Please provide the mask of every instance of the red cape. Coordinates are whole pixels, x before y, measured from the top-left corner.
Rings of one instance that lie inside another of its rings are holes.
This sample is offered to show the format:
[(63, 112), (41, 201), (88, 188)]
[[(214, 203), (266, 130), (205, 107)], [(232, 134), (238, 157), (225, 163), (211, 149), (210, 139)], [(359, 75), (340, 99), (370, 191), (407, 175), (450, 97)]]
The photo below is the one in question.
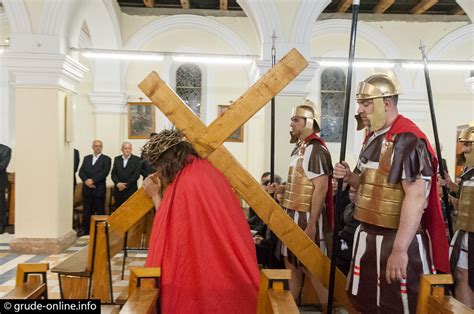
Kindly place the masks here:
[(162, 313), (255, 313), (257, 308), (259, 277), (255, 248), (248, 224), (234, 192), (224, 175), (211, 165), (208, 161), (192, 157), (192, 161), (180, 171), (173, 182), (168, 186), (154, 221), (146, 267), (162, 267), (161, 290), (161, 305)]
[[(334, 202), (332, 184), (332, 175), (328, 175), (328, 187), (325, 200), (326, 208), (327, 221), (329, 221), (329, 225), (331, 229), (332, 230), (334, 226)], [(322, 146), (323, 146), (327, 149), (328, 149), (326, 144), (324, 140), (316, 134), (314, 133), (313, 133), (307, 137), (304, 142), (306, 143), (313, 139), (314, 139), (320, 142)]]
[(434, 264), (436, 269), (446, 273), (450, 273), (450, 269), (448, 253), (448, 242), (446, 236), (444, 220), (440, 203), (440, 199), (437, 192), (437, 177), (438, 161), (436, 155), (433, 150), (428, 139), (424, 133), (410, 120), (401, 115), (398, 115), (387, 134), (386, 137), (389, 141), (394, 134), (406, 133), (411, 133), (419, 138), (424, 140), (427, 148), (432, 158), (433, 169), (435, 174), (431, 178), (431, 186), (428, 203), (428, 207), (426, 209), (422, 219), (422, 226), (427, 229), (431, 238)]

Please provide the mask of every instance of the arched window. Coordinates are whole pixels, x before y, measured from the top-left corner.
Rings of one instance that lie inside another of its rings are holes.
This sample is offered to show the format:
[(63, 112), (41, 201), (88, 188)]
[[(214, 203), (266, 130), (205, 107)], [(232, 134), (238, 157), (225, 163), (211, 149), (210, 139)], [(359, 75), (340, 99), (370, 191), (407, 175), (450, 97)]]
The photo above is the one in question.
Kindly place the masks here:
[(341, 142), (342, 134), (345, 93), (345, 84), (346, 80), (344, 72), (338, 68), (326, 68), (321, 75), (321, 112), (322, 116), (321, 127), (321, 136), (328, 142)]
[(201, 99), (202, 91), (202, 74), (200, 68), (196, 65), (187, 63), (179, 66), (176, 72), (176, 92), (191, 109), (197, 116), (200, 116)]

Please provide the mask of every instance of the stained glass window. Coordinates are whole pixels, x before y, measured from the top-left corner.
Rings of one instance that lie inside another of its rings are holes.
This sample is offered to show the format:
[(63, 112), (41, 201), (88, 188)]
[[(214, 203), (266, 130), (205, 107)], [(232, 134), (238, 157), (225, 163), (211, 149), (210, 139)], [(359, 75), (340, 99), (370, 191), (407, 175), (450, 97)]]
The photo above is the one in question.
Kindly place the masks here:
[(200, 116), (201, 112), (200, 109), (201, 105), (202, 85), (202, 74), (200, 69), (197, 65), (193, 64), (183, 64), (177, 69), (176, 76), (176, 92), (183, 100), (192, 110), (196, 115)]
[(322, 111), (321, 132), (321, 136), (328, 142), (340, 142), (342, 135), (343, 119), (345, 95), (345, 83), (346, 81), (345, 74), (340, 68), (326, 68), (321, 75), (321, 100), (322, 102), (321, 107)]

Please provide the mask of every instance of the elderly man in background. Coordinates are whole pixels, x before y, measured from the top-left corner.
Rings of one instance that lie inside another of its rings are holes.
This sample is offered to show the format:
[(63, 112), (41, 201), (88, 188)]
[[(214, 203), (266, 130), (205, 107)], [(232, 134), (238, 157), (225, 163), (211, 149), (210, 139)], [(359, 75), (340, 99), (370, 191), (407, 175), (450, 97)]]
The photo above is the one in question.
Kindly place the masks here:
[(137, 189), (137, 184), (142, 168), (142, 160), (137, 156), (132, 154), (132, 144), (129, 142), (124, 142), (121, 147), (122, 154), (115, 157), (111, 175), (114, 183), (114, 195), (116, 208), (120, 207)]
[(105, 214), (106, 183), (106, 179), (110, 171), (111, 165), (111, 158), (101, 153), (102, 151), (103, 145), (101, 140), (94, 140), (92, 144), (93, 154), (85, 156), (79, 172), (79, 176), (83, 182), (83, 212), (82, 229), (78, 232), (78, 236), (88, 235), (90, 227), (90, 218), (92, 214), (96, 214), (101, 215)]

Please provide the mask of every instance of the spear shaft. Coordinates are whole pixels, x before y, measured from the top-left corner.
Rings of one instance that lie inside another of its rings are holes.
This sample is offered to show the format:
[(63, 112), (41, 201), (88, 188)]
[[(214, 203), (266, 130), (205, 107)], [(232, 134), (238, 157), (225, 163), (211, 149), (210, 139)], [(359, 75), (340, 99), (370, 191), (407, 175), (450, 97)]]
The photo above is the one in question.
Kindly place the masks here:
[[(353, 0), (352, 9), (352, 20), (349, 53), (349, 59), (345, 95), (345, 106), (343, 120), (343, 126), (341, 142), (340, 158), (340, 162), (345, 161), (348, 127), (348, 119), (350, 106), (353, 64), (354, 59), (357, 29), (358, 14), (360, 1), (358, 0)], [(339, 251), (340, 245), (338, 232), (341, 228), (340, 224), (342, 215), (344, 210), (342, 193), (343, 187), (343, 179), (338, 180), (336, 199), (334, 226), (333, 234), (332, 251), (330, 272), (328, 300), (327, 313), (332, 313), (335, 283), (336, 261)]]
[[(430, 79), (428, 67), (428, 63), (427, 58), (425, 52), (425, 46), (420, 40), (420, 49), (424, 66), (424, 71), (426, 84), (431, 117), (432, 125), (435, 141), (436, 150), (437, 156), (439, 163), (439, 172), (442, 178), (445, 179), (445, 168), (443, 162), (440, 143), (438, 134), (438, 130), (435, 112)], [(442, 189), (443, 193), (443, 200), (445, 207), (446, 216), (448, 224), (450, 239), (453, 237), (452, 216), (451, 218), (452, 209), (449, 200), (447, 187), (443, 185)]]

